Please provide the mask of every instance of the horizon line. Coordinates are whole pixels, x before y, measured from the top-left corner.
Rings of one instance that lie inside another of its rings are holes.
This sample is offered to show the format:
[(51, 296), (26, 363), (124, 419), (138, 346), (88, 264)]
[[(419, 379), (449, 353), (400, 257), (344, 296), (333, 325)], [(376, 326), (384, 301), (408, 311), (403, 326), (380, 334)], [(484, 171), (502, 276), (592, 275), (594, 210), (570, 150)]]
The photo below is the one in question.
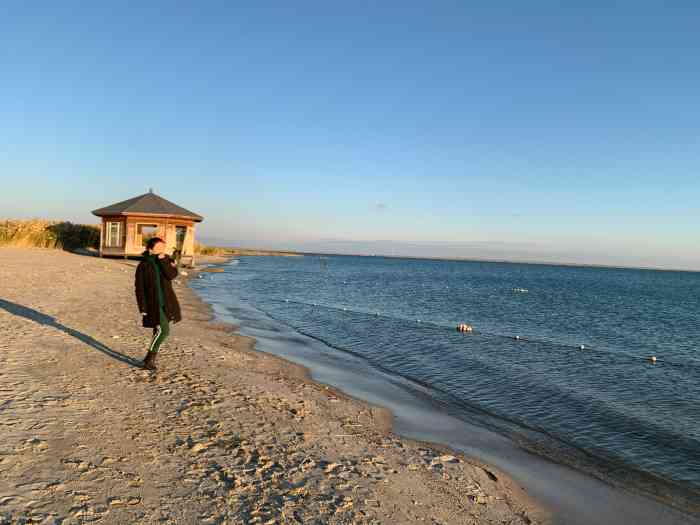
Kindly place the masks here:
[(543, 266), (556, 266), (588, 268), (635, 270), (693, 273), (700, 273), (700, 269), (676, 268), (669, 267), (651, 266), (618, 265), (599, 263), (584, 263), (560, 261), (551, 261), (483, 258), (475, 257), (466, 257), (403, 255), (370, 254), (364, 253), (346, 253), (315, 251), (302, 251), (290, 249), (250, 248), (237, 248), (232, 246), (222, 248), (238, 249), (254, 251), (262, 251), (309, 256), (317, 255), (322, 256), (351, 257), (372, 257), (394, 259), (429, 260), (460, 262), (473, 262), (503, 264), (527, 264)]

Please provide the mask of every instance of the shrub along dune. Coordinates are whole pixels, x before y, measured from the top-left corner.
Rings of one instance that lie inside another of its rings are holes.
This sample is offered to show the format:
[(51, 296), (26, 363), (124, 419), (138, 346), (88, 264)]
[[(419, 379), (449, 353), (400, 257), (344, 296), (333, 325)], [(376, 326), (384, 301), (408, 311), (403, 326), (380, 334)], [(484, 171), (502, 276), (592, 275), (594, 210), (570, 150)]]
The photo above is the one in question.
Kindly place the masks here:
[(75, 224), (67, 221), (55, 221), (40, 219), (20, 220), (0, 219), (0, 246), (32, 247), (61, 249), (72, 250), (80, 248), (99, 248), (100, 231), (98, 226), (94, 225)]

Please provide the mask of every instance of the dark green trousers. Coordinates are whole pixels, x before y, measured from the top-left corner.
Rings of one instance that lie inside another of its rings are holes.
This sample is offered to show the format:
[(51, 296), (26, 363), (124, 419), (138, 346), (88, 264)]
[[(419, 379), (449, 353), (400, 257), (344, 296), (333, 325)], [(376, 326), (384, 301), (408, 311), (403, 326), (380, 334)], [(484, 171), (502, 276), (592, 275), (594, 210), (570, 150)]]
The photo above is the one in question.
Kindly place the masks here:
[(153, 334), (153, 338), (149, 347), (149, 352), (157, 353), (164, 340), (168, 337), (169, 333), (169, 321), (162, 306), (160, 309), (160, 324), (154, 328)]

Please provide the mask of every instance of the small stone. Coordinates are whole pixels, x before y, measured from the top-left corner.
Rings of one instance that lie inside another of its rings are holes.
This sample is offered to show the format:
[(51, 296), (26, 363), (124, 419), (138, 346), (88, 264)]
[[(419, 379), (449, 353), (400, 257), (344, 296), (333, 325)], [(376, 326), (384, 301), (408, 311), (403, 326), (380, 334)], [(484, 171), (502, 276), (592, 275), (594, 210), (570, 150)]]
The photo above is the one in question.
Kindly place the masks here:
[(202, 443), (196, 443), (190, 450), (194, 453), (198, 453), (203, 451), (207, 449), (208, 448), (208, 444)]
[(340, 464), (336, 463), (331, 463), (327, 465), (324, 471), (326, 473), (330, 473), (340, 466)]
[(311, 459), (308, 459), (303, 462), (301, 467), (303, 471), (314, 467), (315, 465), (316, 467), (316, 463), (315, 461)]

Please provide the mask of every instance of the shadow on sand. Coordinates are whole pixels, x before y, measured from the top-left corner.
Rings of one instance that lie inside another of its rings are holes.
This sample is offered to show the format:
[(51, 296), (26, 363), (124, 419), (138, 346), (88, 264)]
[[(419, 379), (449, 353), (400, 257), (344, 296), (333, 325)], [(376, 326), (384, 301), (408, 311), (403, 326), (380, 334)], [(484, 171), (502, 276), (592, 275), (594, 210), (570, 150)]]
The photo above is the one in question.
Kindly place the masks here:
[(115, 359), (124, 363), (135, 367), (142, 368), (142, 362), (115, 351), (90, 336), (59, 323), (55, 318), (28, 307), (2, 299), (0, 299), (0, 307), (11, 314), (29, 319), (39, 324), (55, 328), (79, 340), (97, 350)]

